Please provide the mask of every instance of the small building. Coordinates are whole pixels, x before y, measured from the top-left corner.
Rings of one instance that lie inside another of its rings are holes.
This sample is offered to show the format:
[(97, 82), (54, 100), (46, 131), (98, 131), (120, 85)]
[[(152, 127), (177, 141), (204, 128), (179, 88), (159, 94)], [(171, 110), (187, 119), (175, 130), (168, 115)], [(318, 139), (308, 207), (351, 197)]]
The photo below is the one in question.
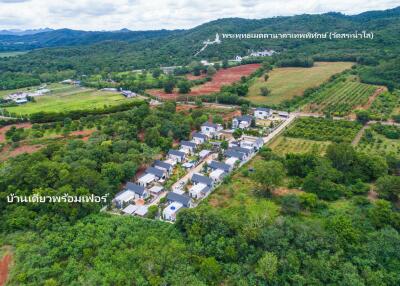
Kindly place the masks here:
[(172, 159), (179, 163), (183, 162), (185, 160), (186, 154), (183, 152), (177, 150), (171, 149), (170, 149), (168, 153), (168, 158)]
[(199, 183), (194, 185), (189, 189), (189, 193), (190, 197), (197, 199), (200, 199), (205, 197), (210, 193), (211, 189), (210, 187), (205, 184), (201, 183)]
[(156, 181), (156, 176), (152, 174), (145, 174), (138, 179), (137, 183), (141, 186), (146, 187)]
[(222, 181), (222, 180), (227, 174), (224, 170), (218, 169), (217, 169), (213, 171), (209, 174), (209, 177), (213, 180), (214, 184), (216, 184)]
[(14, 102), (18, 104), (24, 104), (28, 102), (27, 98), (21, 98), (19, 99), (15, 99)]
[(176, 219), (177, 213), (184, 207), (181, 203), (177, 202), (172, 202), (171, 204), (166, 207), (163, 211), (163, 219), (169, 221), (175, 221)]
[(248, 157), (246, 153), (242, 153), (232, 149), (233, 148), (228, 148), (230, 149), (226, 150), (224, 154), (226, 158), (235, 158), (241, 161), (245, 161), (249, 158)]
[(198, 145), (201, 144), (205, 143), (207, 139), (207, 136), (201, 133), (194, 133), (192, 137), (192, 142), (193, 142)]
[(122, 209), (124, 208), (132, 202), (133, 202), (135, 198), (135, 194), (133, 191), (129, 190), (123, 190), (117, 194), (113, 200), (113, 202), (117, 208)]
[(169, 192), (166, 198), (167, 202), (171, 203), (176, 202), (177, 202), (181, 203), (184, 207), (189, 208), (191, 207), (191, 198), (185, 195), (178, 194), (174, 192)]
[(132, 98), (137, 96), (138, 95), (134, 92), (127, 90), (121, 90), (121, 94), (125, 97), (128, 98)]
[(137, 210), (133, 213), (136, 215), (142, 217), (146, 216), (148, 212), (148, 206), (142, 205), (143, 206), (139, 206)]
[(203, 150), (199, 152), (199, 155), (200, 159), (203, 159), (207, 157), (211, 152), (210, 150)]
[(248, 158), (253, 152), (254, 154), (254, 150), (246, 148), (240, 147), (231, 147), (231, 149), (233, 149), (235, 151), (246, 154)]
[(231, 158), (227, 158), (225, 161), (225, 165), (226, 164), (231, 166), (232, 169), (234, 167), (236, 163), (239, 159), (234, 157), (230, 157)]
[(126, 185), (125, 189), (129, 191), (132, 191), (135, 195), (134, 199), (135, 198), (136, 199), (140, 198), (145, 199), (149, 196), (149, 194), (145, 188), (144, 186), (140, 185), (130, 182), (129, 181)]
[(130, 204), (122, 210), (123, 213), (129, 215), (133, 215), (135, 211), (140, 207), (135, 205)]
[(145, 170), (145, 174), (151, 174), (155, 176), (157, 180), (164, 180), (166, 179), (168, 174), (167, 170), (157, 168), (153, 167), (149, 167)]
[(149, 189), (150, 194), (154, 195), (155, 196), (159, 196), (162, 192), (165, 189), (161, 186), (154, 186)]
[(247, 129), (252, 126), (251, 125), (253, 118), (252, 116), (248, 115), (242, 115), (244, 116), (239, 116), (232, 119), (232, 128), (235, 129), (239, 128), (240, 129)]
[(191, 162), (187, 162), (183, 164), (182, 163), (182, 167), (186, 169), (190, 169), (194, 167), (195, 165), (195, 164)]
[(244, 137), (244, 138), (240, 143), (240, 147), (243, 148), (249, 149), (255, 151), (257, 151), (263, 146), (264, 142), (263, 138), (260, 137), (256, 138)]
[(158, 169), (166, 171), (169, 175), (172, 174), (173, 170), (173, 165), (169, 163), (164, 161), (157, 160), (153, 163), (153, 167), (158, 168)]
[(250, 53), (250, 56), (253, 57), (269, 57), (276, 53), (274, 50), (266, 50), (262, 51), (258, 51)]
[(196, 148), (196, 144), (194, 142), (186, 141), (182, 141), (180, 142), (181, 148), (181, 150), (186, 153), (193, 154), (195, 152)]
[(289, 117), (289, 113), (284, 111), (279, 111), (278, 114), (280, 117), (285, 119)]
[(117, 88), (109, 88), (105, 87), (107, 88), (102, 88), (101, 91), (112, 92), (117, 92), (118, 91)]
[(269, 118), (272, 114), (272, 110), (270, 108), (266, 108), (260, 107), (255, 109), (254, 114), (255, 118), (260, 119), (265, 119)]
[(201, 133), (207, 136), (208, 137), (212, 137), (216, 135), (217, 135), (217, 133), (223, 129), (222, 125), (221, 124), (217, 124), (206, 122), (201, 127)]
[(199, 174), (193, 174), (191, 180), (191, 181), (193, 184), (197, 184), (201, 183), (206, 185), (211, 188), (213, 187), (213, 181), (209, 177)]
[(221, 169), (222, 170), (227, 173), (228, 173), (232, 170), (232, 166), (229, 165), (222, 162), (216, 161), (211, 161), (209, 165), (207, 166), (213, 170)]

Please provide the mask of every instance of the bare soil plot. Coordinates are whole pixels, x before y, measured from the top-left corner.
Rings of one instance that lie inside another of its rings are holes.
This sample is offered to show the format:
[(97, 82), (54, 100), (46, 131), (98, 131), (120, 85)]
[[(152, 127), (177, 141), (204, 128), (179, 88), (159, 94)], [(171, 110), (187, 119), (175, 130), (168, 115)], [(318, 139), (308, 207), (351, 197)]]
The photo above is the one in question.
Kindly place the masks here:
[(213, 76), (211, 81), (201, 85), (193, 87), (189, 94), (179, 94), (177, 90), (170, 94), (165, 93), (163, 90), (157, 89), (148, 90), (147, 92), (151, 95), (164, 99), (176, 100), (180, 96), (191, 96), (208, 95), (220, 91), (220, 88), (225, 85), (229, 85), (240, 80), (242, 76), (248, 76), (260, 67), (260, 64), (247, 64), (225, 69), (221, 69)]

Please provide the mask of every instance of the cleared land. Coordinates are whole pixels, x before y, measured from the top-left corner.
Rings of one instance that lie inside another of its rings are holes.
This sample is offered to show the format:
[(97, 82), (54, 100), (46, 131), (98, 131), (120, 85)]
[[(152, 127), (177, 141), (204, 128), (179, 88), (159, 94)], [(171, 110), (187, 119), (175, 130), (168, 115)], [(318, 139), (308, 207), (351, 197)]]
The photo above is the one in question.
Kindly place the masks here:
[(49, 112), (61, 112), (75, 110), (102, 108), (105, 106), (119, 105), (129, 100), (136, 100), (134, 99), (128, 99), (116, 92), (109, 92), (83, 88), (68, 86), (56, 88), (46, 95), (35, 98), (36, 102), (30, 102), (26, 104), (14, 107), (9, 107), (5, 109), (11, 113), (27, 115), (42, 111)]
[(283, 136), (279, 136), (277, 139), (272, 142), (269, 146), (274, 152), (278, 154), (283, 155), (290, 153), (307, 153), (312, 152), (321, 155), (325, 154), (327, 148), (331, 142), (327, 141), (319, 141), (311, 140), (296, 138), (291, 138)]
[[(312, 68), (276, 68), (269, 73), (269, 78), (267, 82), (264, 81), (264, 76), (259, 78), (250, 86), (247, 98), (254, 103), (271, 105), (280, 103), (286, 100), (289, 100), (296, 96), (302, 96), (304, 91), (309, 88), (318, 86), (327, 80), (333, 75), (350, 68), (354, 64), (349, 62), (316, 62)], [(260, 96), (260, 87), (267, 87), (271, 93), (267, 96)]]
[(0, 52), (0, 58), (5, 57), (14, 57), (20, 55), (26, 54), (28, 52)]
[(221, 69), (213, 76), (211, 81), (201, 85), (193, 87), (189, 94), (179, 94), (177, 90), (170, 94), (165, 93), (163, 90), (157, 89), (148, 90), (147, 92), (151, 95), (164, 99), (168, 99), (175, 100), (180, 96), (191, 96), (208, 95), (220, 91), (220, 88), (225, 85), (229, 85), (240, 80), (242, 76), (248, 76), (260, 67), (260, 64), (247, 64), (225, 69)]
[(310, 103), (306, 104), (302, 109), (303, 111), (308, 112), (319, 113), (321, 114), (327, 112), (335, 116), (344, 116), (349, 114), (356, 109), (369, 108), (375, 98), (385, 90), (376, 86), (358, 82), (357, 79), (348, 78), (342, 81), (339, 81), (331, 85), (325, 87), (310, 96)]

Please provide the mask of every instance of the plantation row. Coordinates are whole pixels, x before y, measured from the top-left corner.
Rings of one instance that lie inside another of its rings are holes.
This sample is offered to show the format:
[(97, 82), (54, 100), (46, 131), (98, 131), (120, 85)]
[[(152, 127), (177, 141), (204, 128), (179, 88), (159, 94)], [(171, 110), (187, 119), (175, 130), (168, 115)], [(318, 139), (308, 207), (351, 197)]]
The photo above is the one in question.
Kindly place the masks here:
[(273, 142), (269, 147), (276, 153), (280, 155), (285, 155), (289, 153), (293, 153), (297, 154), (302, 153), (312, 153), (321, 155), (325, 154), (326, 150), (330, 143), (331, 142), (316, 141), (304, 139), (297, 138), (293, 138), (281, 136)]
[(374, 120), (388, 120), (391, 116), (394, 110), (397, 106), (400, 106), (400, 95), (399, 91), (396, 91), (392, 93), (388, 92), (381, 93), (374, 101), (369, 109), (370, 114), (370, 118)]
[(302, 110), (321, 113), (329, 113), (335, 116), (344, 116), (349, 114), (355, 107), (364, 105), (368, 102), (368, 98), (375, 92), (377, 86), (374, 86), (357, 82), (342, 81), (316, 92), (311, 103), (307, 104)]
[(338, 143), (343, 142), (349, 143), (353, 140), (357, 133), (362, 127), (360, 123), (352, 121), (339, 120), (335, 120), (322, 118), (306, 117), (297, 119), (293, 126), (288, 129), (284, 134), (286, 137), (300, 138), (319, 141), (330, 141)]

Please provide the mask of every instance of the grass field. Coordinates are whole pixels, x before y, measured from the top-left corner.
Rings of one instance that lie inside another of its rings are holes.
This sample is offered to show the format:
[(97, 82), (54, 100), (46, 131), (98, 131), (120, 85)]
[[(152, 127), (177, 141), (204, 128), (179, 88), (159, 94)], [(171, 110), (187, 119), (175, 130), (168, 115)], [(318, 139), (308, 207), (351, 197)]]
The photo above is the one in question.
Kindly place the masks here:
[(301, 109), (306, 112), (321, 113), (328, 112), (335, 116), (344, 116), (350, 114), (356, 108), (364, 107), (368, 102), (370, 98), (376, 91), (378, 87), (373, 85), (360, 83), (357, 78), (351, 77), (347, 77), (328, 85), (315, 93), (312, 94), (309, 99), (310, 103), (307, 104)]
[(296, 138), (292, 138), (283, 136), (279, 136), (277, 139), (272, 142), (269, 146), (274, 152), (278, 154), (283, 155), (290, 153), (307, 153), (312, 152), (321, 155), (325, 154), (326, 148), (332, 143), (328, 141), (319, 141), (311, 140)]
[(26, 104), (14, 107), (9, 107), (5, 109), (12, 113), (27, 115), (42, 111), (45, 112), (59, 112), (77, 110), (99, 108), (106, 106), (118, 105), (129, 100), (136, 100), (134, 99), (128, 99), (116, 92), (108, 92), (91, 89), (75, 87), (73, 86), (56, 84), (48, 87), (53, 91), (47, 95), (41, 96), (35, 98), (36, 102), (30, 102)]
[(28, 52), (0, 52), (0, 58), (5, 57), (14, 57), (20, 55), (26, 54)]
[[(327, 80), (333, 75), (350, 68), (354, 64), (349, 62), (316, 62), (312, 68), (276, 68), (269, 73), (269, 78), (266, 83), (263, 76), (255, 80), (255, 82), (249, 87), (248, 99), (254, 103), (263, 104), (278, 104), (286, 100), (290, 100), (295, 96), (302, 96), (304, 91), (308, 88), (318, 86)], [(267, 87), (271, 93), (267, 96), (260, 96), (260, 87)]]

